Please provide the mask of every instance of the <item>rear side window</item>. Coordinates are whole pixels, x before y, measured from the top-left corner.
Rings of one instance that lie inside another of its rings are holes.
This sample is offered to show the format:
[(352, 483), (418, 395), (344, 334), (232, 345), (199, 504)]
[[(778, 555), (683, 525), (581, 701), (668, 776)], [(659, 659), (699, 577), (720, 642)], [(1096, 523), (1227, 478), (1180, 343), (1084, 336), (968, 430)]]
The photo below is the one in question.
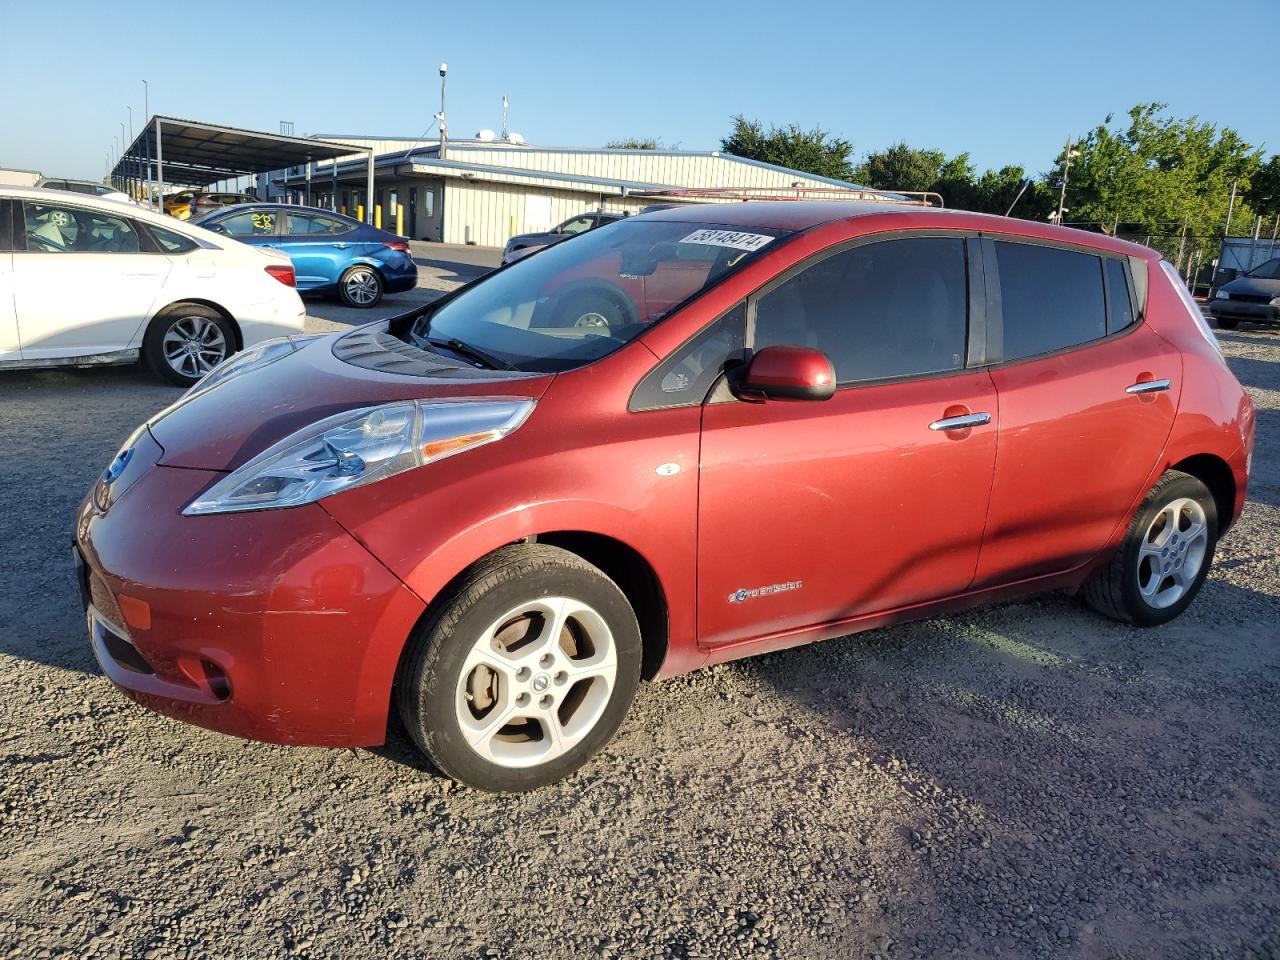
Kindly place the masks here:
[(955, 238), (903, 238), (860, 245), (816, 262), (757, 300), (754, 349), (775, 345), (808, 346), (822, 351), (830, 358), (840, 384), (960, 370), (966, 357), (967, 283), (964, 240)]
[(330, 217), (306, 214), (297, 214), (289, 213), (286, 219), (286, 233), (291, 236), (298, 235), (333, 235), (349, 232), (354, 227), (343, 221)]
[(996, 240), (995, 244), (1003, 318), (1003, 351), (1005, 360), (1014, 360), (1046, 353), (1103, 338), (1107, 332), (1101, 257), (1050, 247)]
[(197, 249), (198, 245), (188, 238), (170, 230), (148, 223), (148, 228), (163, 252), (177, 254), (186, 253)]
[(1133, 324), (1136, 318), (1124, 262), (1111, 258), (1104, 261), (1107, 280), (1109, 299), (1108, 333), (1118, 332)]

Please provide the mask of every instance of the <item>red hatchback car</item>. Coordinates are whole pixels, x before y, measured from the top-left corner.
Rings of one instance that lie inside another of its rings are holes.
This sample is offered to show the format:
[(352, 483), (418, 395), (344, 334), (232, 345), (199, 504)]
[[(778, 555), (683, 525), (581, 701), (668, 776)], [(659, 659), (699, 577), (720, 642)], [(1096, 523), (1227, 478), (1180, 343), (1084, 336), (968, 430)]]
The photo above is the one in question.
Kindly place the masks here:
[(570, 774), (606, 742), (621, 722), (641, 680), (1030, 592), (1077, 588), (1103, 614), (1138, 625), (1163, 624), (1187, 608), (1207, 576), (1217, 540), (1243, 508), (1254, 430), (1254, 410), (1177, 276), (1149, 248), (1037, 223), (888, 203), (769, 202), (665, 209), (584, 234), (492, 273), (416, 313), (336, 335), (275, 341), (234, 358), (128, 439), (79, 511), (76, 549), (93, 648), (105, 673), (132, 698), (162, 713), (224, 732), (277, 743), (346, 746), (381, 744), (392, 711), (442, 772), (484, 789), (525, 790)]

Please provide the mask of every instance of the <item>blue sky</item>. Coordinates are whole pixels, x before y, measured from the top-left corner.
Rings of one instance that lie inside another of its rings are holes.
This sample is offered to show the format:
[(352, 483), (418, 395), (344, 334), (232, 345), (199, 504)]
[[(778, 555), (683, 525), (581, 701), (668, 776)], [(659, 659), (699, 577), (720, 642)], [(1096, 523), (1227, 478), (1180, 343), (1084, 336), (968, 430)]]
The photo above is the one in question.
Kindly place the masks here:
[[(114, 8), (96, 3), (0, 1), (0, 35), (13, 38), (0, 61), (0, 164), (67, 176), (100, 177), (107, 149), (132, 105), (135, 128), (142, 123), (144, 78), (150, 82), (151, 111), (270, 131), (290, 119), (299, 133), (419, 135), (439, 107), (438, 62), (449, 61), (449, 132), (458, 137), (501, 126), (501, 96), (511, 98), (510, 126), (534, 143), (588, 147), (628, 135), (650, 135), (687, 149), (715, 149), (735, 112), (773, 123), (818, 124), (853, 141), (857, 157), (902, 139), (915, 146), (970, 152), (979, 168), (1019, 162), (1035, 173), (1047, 169), (1064, 140), (1139, 102), (1161, 100), (1177, 115), (1194, 115), (1237, 129), (1247, 141), (1280, 153), (1280, 112), (1261, 52), (1248, 56), (1250, 38), (1274, 38), (1280, 30), (1280, 4), (1273, 0), (1202, 2), (907, 2), (888, 20), (891, 4), (791, 2), (519, 2), (242, 2), (190, 5), (139, 0)], [(1220, 71), (1210, 52), (1220, 35), (1232, 36), (1230, 63)]]

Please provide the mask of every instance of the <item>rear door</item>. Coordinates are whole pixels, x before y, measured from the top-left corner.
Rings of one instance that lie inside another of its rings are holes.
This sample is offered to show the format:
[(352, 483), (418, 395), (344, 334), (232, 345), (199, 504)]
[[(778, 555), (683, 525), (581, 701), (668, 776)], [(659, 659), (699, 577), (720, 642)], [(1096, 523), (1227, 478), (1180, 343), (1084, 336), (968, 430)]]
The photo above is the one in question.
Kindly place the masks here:
[(993, 585), (1073, 569), (1096, 555), (1129, 512), (1164, 447), (1172, 427), (1180, 387), (1181, 359), (1176, 350), (1140, 321), (1128, 260), (1085, 250), (1010, 240), (984, 239), (987, 286), (997, 292), (994, 346), (1005, 361), (991, 369), (1002, 411), (992, 501), (975, 587)]
[(12, 256), (14, 307), (25, 360), (105, 354), (129, 348), (135, 330), (151, 316), (171, 265), (129, 218), (73, 204), (40, 200), (20, 202), (19, 244)]
[(290, 257), (294, 265), (299, 289), (303, 290), (336, 284), (342, 272), (353, 256), (362, 252), (355, 241), (357, 227), (338, 218), (322, 214), (287, 212), (284, 217), (284, 230), (278, 240), (279, 248)]
[[(953, 236), (909, 236), (860, 243), (802, 267), (749, 301), (747, 343), (752, 346), (795, 345), (820, 349), (833, 361), (840, 389), (826, 402), (711, 402), (704, 406), (699, 497), (698, 616), (700, 643), (715, 646), (794, 631), (963, 592), (974, 576), (990, 492), (998, 417), (994, 387), (977, 354), (967, 356), (966, 323), (971, 303), (982, 304), (980, 286), (967, 284), (966, 239)], [(950, 418), (976, 415), (978, 422), (967, 428), (945, 429)]]

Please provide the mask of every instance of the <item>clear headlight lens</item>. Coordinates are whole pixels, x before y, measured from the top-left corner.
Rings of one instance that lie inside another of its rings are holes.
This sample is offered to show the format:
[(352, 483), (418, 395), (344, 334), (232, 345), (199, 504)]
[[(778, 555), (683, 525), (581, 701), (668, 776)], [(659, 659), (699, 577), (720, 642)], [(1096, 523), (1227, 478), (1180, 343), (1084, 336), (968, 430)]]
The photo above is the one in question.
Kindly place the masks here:
[(182, 512), (187, 516), (291, 507), (308, 503), (339, 492), (372, 483), (497, 440), (517, 429), (527, 419), (535, 401), (523, 399), (468, 401), (405, 401), (345, 412), (315, 423), (289, 436), (220, 480)]
[(1215, 295), (1215, 299), (1225, 300), (1229, 299), (1229, 294), (1227, 291), (1219, 289)]
[(322, 333), (300, 336), (276, 338), (264, 341), (221, 362), (183, 396), (183, 400), (212, 388), (217, 384), (260, 368), (291, 354), (307, 343), (324, 335)]

